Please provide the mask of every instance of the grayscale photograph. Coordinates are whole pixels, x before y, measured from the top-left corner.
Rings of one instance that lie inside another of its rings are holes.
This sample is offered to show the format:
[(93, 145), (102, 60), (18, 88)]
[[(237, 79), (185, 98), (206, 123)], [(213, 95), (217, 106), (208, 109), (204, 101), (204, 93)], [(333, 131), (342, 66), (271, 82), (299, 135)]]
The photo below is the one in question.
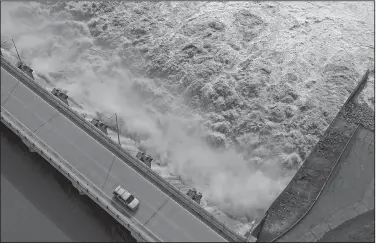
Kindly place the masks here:
[(10, 242), (375, 242), (375, 1), (71, 1), (43, 0), (37, 1), (1, 1), (1, 241)]

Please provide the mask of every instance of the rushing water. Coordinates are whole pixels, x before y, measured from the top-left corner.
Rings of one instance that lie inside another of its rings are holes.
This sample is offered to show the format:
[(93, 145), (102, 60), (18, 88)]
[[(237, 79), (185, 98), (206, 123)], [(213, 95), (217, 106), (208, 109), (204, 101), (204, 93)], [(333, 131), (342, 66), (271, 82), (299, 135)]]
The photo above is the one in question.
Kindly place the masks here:
[[(231, 3), (155, 3), (152, 8), (146, 3), (126, 3), (115, 6), (108, 2), (11, 3), (1, 3), (1, 36), (3, 51), (15, 62), (17, 56), (11, 42), (14, 37), (22, 59), (31, 65), (35, 72), (36, 81), (50, 91), (54, 86), (68, 90), (71, 108), (89, 120), (98, 115), (112, 118), (108, 121), (113, 124), (115, 111), (120, 119), (121, 145), (135, 155), (139, 149), (145, 150), (155, 158), (151, 167), (183, 192), (194, 187), (203, 193), (202, 206), (242, 235), (250, 228), (252, 221), (261, 216), (277, 195), (281, 192), (346, 98), (364, 69), (372, 63), (373, 23), (369, 4), (341, 3)], [(360, 98), (372, 105), (373, 90), (372, 83)], [(236, 138), (237, 147), (230, 138), (231, 133), (239, 133)], [(163, 70), (166, 76), (155, 74), (159, 79), (150, 76)], [(110, 130), (110, 137), (117, 141), (117, 135)], [(214, 111), (206, 112), (202, 107), (213, 107)], [(150, 58), (140, 59), (147, 52)], [(207, 22), (210, 29), (201, 24)], [(210, 77), (217, 72), (218, 78)], [(199, 80), (200, 75), (209, 77)], [(179, 71), (186, 73), (181, 78)], [(215, 57), (210, 53), (217, 50)]]

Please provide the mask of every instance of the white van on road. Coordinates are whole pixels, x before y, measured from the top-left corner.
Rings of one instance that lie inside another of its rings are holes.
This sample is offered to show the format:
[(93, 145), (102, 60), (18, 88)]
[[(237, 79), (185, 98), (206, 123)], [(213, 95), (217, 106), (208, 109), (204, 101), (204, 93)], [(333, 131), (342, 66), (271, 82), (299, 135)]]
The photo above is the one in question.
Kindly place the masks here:
[(123, 188), (120, 185), (115, 188), (114, 192), (113, 192), (116, 197), (128, 207), (132, 210), (135, 210), (139, 205), (139, 200), (135, 198), (132, 194)]

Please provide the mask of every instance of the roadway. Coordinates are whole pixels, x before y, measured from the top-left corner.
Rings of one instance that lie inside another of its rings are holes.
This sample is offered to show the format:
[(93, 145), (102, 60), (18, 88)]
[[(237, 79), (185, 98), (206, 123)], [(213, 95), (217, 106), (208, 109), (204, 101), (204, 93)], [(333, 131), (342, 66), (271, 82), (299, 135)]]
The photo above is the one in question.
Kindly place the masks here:
[(21, 139), (0, 122), (1, 136), (1, 241), (8, 242), (32, 241), (37, 242), (133, 242), (136, 241), (125, 228), (87, 197), (81, 196), (69, 181), (38, 154), (30, 152), (27, 146), (23, 144)]
[(158, 241), (226, 241), (224, 238), (167, 195), (153, 184), (124, 162), (53, 107), (1, 67), (1, 106), (31, 131), (53, 150), (68, 162), (97, 187), (105, 193), (109, 202), (114, 204), (112, 194), (113, 190), (117, 185), (121, 185), (135, 195), (140, 201), (140, 206), (134, 213), (122, 207), (117, 206), (124, 215), (131, 218), (139, 224), (145, 226)]

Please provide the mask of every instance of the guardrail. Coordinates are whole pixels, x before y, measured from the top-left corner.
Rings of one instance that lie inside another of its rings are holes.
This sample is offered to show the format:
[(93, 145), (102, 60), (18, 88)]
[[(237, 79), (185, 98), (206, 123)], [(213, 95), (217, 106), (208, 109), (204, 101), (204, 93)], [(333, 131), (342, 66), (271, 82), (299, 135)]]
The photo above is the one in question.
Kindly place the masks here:
[[(109, 207), (109, 202), (102, 199), (107, 198), (111, 199), (92, 183), (75, 168), (62, 158), (42, 141), (34, 135), (31, 131), (26, 128), (19, 122), (15, 119), (11, 119), (12, 115), (9, 114), (9, 112), (2, 108), (1, 111), (1, 121), (10, 129), (23, 140), (25, 144), (39, 154), (62, 174), (71, 181), (74, 186), (79, 190), (84, 192), (89, 197), (127, 229), (134, 232), (133, 237), (142, 242), (154, 242), (155, 240), (160, 243), (160, 240), (154, 236), (149, 236), (153, 234), (147, 230), (145, 232), (145, 227), (132, 221), (132, 217), (128, 218), (123, 215), (115, 208), (111, 204)], [(147, 235), (143, 235), (139, 232), (144, 231)], [(136, 225), (141, 228), (137, 228), (133, 225)], [(115, 201), (115, 205), (119, 206)]]
[(51, 105), (61, 110), (60, 112), (82, 129), (93, 137), (113, 153), (125, 162), (126, 161), (139, 173), (149, 180), (164, 192), (195, 215), (202, 221), (208, 225), (215, 231), (230, 241), (245, 242), (245, 238), (237, 234), (230, 229), (223, 223), (219, 222), (215, 217), (185, 195), (172, 185), (166, 181), (150, 168), (144, 164), (139, 162), (135, 157), (127, 152), (119, 145), (113, 141), (107, 136), (98, 130), (95, 126), (73, 111), (56, 97), (47, 91), (37, 83), (7, 60), (1, 55), (1, 61), (2, 67), (16, 77), (34, 92)]

